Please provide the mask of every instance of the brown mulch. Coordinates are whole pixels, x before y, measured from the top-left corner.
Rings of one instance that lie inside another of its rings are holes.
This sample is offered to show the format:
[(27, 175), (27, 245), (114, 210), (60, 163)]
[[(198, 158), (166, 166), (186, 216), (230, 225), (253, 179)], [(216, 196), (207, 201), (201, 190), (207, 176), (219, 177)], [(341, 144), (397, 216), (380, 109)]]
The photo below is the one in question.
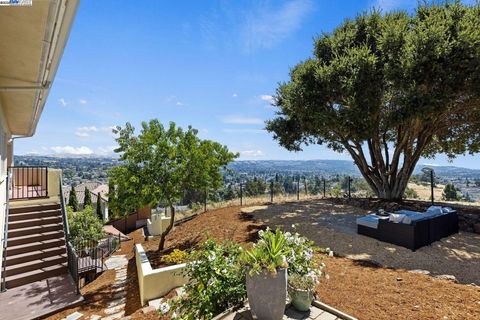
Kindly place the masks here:
[[(335, 257), (326, 257), (324, 261), (326, 263), (329, 279), (322, 279), (317, 291), (320, 300), (360, 319), (480, 319), (480, 287), (460, 284), (444, 280), (438, 280), (426, 275), (408, 272), (404, 270), (384, 268), (371, 263)], [(176, 227), (167, 238), (166, 247), (184, 249), (194, 247), (209, 237), (221, 240), (229, 240), (241, 243), (255, 241), (258, 231), (264, 228), (263, 223), (255, 220), (255, 213), (241, 213), (240, 206), (215, 210), (205, 213)], [(143, 238), (141, 229), (127, 235), (133, 240), (122, 243), (122, 248), (115, 254), (125, 254), (129, 260), (127, 276), (128, 280), (126, 314), (135, 319), (160, 319), (158, 313), (154, 312), (144, 314), (139, 302), (137, 276), (133, 251), (135, 243), (141, 243), (147, 252), (155, 252), (158, 247), (158, 239), (147, 241)], [(111, 296), (109, 289), (114, 280), (114, 271), (107, 271), (97, 279), (82, 289), (86, 302), (79, 307), (67, 310), (48, 319), (61, 319), (75, 311), (82, 312), (87, 320), (91, 314), (102, 315), (100, 311)]]

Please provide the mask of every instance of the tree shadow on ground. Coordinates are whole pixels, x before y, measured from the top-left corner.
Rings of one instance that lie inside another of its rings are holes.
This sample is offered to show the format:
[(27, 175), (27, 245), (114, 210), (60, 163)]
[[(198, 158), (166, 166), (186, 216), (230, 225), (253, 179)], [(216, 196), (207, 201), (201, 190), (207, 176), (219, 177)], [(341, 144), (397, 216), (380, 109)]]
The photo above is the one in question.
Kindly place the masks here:
[(326, 200), (312, 200), (280, 205), (273, 205), (252, 211), (254, 218), (273, 228), (279, 227), (290, 232), (296, 230), (314, 241), (317, 246), (331, 248), (336, 254), (357, 260), (374, 261), (382, 266), (410, 270), (427, 270), (434, 275), (441, 275), (446, 274), (455, 276), (460, 283), (468, 284), (473, 283), (480, 284), (480, 235), (466, 232), (461, 232), (421, 248), (414, 252), (408, 249), (371, 238), (356, 233), (356, 219), (370, 212), (366, 210), (343, 203), (339, 204)]

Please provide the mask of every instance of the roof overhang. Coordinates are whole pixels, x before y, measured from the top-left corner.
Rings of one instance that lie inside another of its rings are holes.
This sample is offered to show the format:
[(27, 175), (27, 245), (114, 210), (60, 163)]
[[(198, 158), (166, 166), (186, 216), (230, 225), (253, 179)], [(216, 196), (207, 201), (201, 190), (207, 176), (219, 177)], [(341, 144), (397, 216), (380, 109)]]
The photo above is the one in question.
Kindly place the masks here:
[(33, 0), (32, 6), (0, 6), (0, 101), (8, 128), (12, 135), (31, 136), (35, 133), (36, 127), (43, 109), (63, 53), (78, 5), (79, 0)]

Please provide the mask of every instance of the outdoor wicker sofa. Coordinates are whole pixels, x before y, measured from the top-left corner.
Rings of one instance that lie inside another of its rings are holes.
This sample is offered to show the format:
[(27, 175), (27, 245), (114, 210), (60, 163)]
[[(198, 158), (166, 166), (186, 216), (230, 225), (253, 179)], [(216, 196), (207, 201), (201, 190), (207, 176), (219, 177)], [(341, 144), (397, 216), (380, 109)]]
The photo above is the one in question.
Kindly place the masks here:
[(363, 217), (357, 219), (357, 233), (371, 237), (381, 241), (405, 247), (414, 251), (419, 248), (430, 244), (450, 235), (458, 232), (458, 217), (456, 211), (448, 208), (432, 207), (424, 213), (405, 210), (398, 211), (394, 214), (384, 217), (373, 214)]

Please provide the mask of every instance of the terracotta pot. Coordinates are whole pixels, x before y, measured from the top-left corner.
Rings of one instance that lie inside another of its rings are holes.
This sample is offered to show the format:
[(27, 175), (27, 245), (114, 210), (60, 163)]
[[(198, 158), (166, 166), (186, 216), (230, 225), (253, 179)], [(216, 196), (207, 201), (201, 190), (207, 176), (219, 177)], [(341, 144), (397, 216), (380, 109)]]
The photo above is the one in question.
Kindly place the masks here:
[(255, 317), (262, 320), (282, 320), (285, 311), (287, 291), (287, 269), (278, 269), (276, 274), (272, 274), (266, 270), (259, 274), (251, 276), (247, 273), (246, 282), (247, 294), (250, 307)]

